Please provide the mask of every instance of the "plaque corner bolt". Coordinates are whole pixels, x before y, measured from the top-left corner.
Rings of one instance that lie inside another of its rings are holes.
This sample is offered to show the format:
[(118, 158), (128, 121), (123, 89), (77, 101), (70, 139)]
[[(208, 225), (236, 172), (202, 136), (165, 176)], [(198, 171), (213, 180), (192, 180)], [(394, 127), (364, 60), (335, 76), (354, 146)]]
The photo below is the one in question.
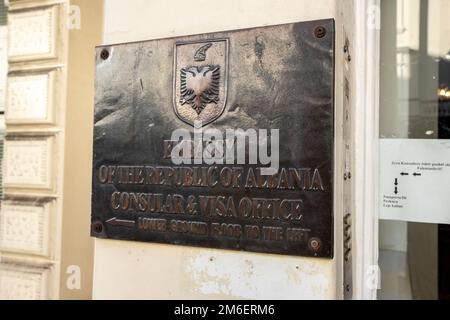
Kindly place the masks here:
[(104, 228), (102, 223), (99, 221), (97, 221), (92, 224), (92, 229), (93, 233), (97, 234), (101, 234), (102, 233)]
[(309, 244), (310, 249), (315, 253), (318, 253), (320, 251), (322, 244), (320, 239), (316, 237), (310, 239)]
[(323, 26), (317, 26), (314, 30), (314, 34), (316, 38), (323, 38), (326, 34), (326, 28)]
[(106, 60), (108, 59), (110, 54), (108, 50), (106, 49), (102, 49), (100, 53), (100, 56), (102, 60)]

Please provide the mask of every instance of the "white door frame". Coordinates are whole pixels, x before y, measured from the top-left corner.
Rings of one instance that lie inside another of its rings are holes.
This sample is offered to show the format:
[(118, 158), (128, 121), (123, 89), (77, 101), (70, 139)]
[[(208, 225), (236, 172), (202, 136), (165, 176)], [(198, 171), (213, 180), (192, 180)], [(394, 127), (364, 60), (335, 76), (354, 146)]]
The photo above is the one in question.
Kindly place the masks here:
[(379, 155), (379, 84), (380, 20), (380, 0), (355, 0), (354, 4), (355, 20), (355, 37), (354, 41), (355, 59), (354, 64), (356, 89), (354, 93), (355, 103), (353, 114), (354, 151), (353, 156), (354, 179), (353, 183), (354, 215), (354, 228), (356, 232), (353, 242), (353, 281), (353, 299), (376, 299), (379, 282), (378, 253), (378, 181), (379, 169), (378, 165)]

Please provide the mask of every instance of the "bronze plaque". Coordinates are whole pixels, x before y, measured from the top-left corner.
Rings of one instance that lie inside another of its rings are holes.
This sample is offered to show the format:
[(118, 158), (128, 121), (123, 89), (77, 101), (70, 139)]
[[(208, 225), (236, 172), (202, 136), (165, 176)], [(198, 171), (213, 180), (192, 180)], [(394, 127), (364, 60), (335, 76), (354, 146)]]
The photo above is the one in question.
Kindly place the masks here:
[(191, 36), (103, 46), (96, 48), (95, 109), (92, 194), (92, 236), (106, 238), (317, 257), (333, 258), (333, 157), (334, 133), (334, 21), (330, 19)]

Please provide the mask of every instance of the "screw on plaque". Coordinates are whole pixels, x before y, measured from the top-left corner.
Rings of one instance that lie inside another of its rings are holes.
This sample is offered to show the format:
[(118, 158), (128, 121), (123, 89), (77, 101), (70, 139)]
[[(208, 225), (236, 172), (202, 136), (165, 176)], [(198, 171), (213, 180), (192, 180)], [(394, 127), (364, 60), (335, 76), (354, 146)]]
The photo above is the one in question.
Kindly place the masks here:
[(309, 247), (312, 251), (316, 253), (320, 251), (321, 247), (321, 240), (318, 238), (311, 238), (309, 242)]
[(323, 38), (326, 34), (326, 28), (322, 26), (319, 26), (314, 29), (314, 35), (318, 38)]
[(101, 59), (105, 60), (108, 59), (109, 55), (109, 51), (107, 49), (103, 49), (100, 54)]
[(97, 233), (98, 234), (102, 233), (103, 229), (103, 224), (99, 221), (96, 222), (92, 224), (92, 228), (93, 232)]

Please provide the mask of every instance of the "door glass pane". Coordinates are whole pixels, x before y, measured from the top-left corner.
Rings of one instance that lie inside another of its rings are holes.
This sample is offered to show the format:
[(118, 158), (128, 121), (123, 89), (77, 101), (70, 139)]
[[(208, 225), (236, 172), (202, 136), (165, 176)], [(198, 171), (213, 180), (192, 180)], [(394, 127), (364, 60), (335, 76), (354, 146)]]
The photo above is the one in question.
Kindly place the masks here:
[(450, 0), (381, 0), (381, 59), (380, 82), (380, 181), (379, 204), (380, 211), (379, 238), (381, 278), (381, 288), (378, 294), (379, 299), (450, 299), (450, 278), (447, 274), (450, 267), (450, 170)]

